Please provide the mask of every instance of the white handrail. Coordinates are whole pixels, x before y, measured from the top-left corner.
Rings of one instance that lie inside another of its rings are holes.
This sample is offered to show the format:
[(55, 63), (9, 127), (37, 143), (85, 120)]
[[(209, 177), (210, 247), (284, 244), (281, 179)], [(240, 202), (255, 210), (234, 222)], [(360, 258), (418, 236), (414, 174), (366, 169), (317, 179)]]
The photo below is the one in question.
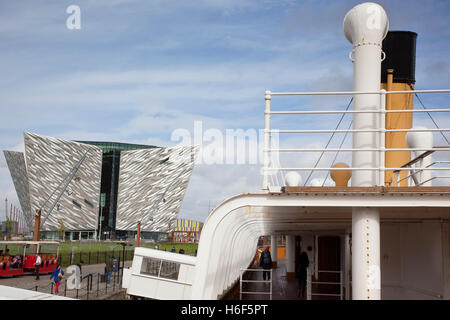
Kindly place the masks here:
[[(274, 129), (268, 131), (271, 133), (335, 133), (358, 132), (440, 132), (444, 131), (445, 132), (449, 132), (450, 128), (444, 128), (442, 129), (338, 129), (334, 130), (330, 129), (307, 129), (303, 130), (295, 129)], [(387, 150), (391, 150), (388, 147)], [(429, 150), (428, 148), (423, 150)]]
[[(312, 296), (333, 296), (340, 297), (340, 300), (343, 300), (343, 285), (344, 287), (343, 278), (343, 272), (341, 271), (337, 271), (319, 270), (316, 272), (321, 273), (330, 273), (339, 274), (339, 282), (314, 281), (310, 280), (311, 274), (308, 267), (307, 272), (307, 300), (311, 300)], [(311, 284), (326, 285), (339, 285), (340, 294), (324, 293), (313, 293), (312, 290)]]
[[(272, 300), (272, 295), (273, 295), (272, 291), (273, 269), (248, 269), (240, 268), (240, 300), (242, 300), (242, 294), (265, 294), (270, 295), (270, 300)], [(243, 286), (241, 285), (245, 282), (256, 283), (270, 283), (270, 285), (269, 292), (257, 292), (253, 291), (247, 292), (243, 291)], [(270, 271), (270, 280), (244, 280), (243, 277), (243, 273), (247, 271)]]
[(326, 149), (322, 148), (297, 148), (275, 149), (266, 149), (263, 151), (274, 152), (323, 152), (321, 151), (330, 152), (345, 152), (362, 151), (360, 152), (367, 151), (387, 151), (385, 152), (394, 151), (450, 151), (450, 147), (436, 148), (386, 148), (381, 148), (347, 148), (343, 149), (333, 148)]
[[(353, 91), (331, 92), (277, 92), (265, 91), (265, 98), (266, 103), (264, 113), (265, 117), (264, 136), (264, 146), (263, 151), (264, 157), (263, 168), (263, 189), (268, 193), (269, 187), (269, 176), (273, 183), (278, 181), (278, 176), (273, 177), (273, 172), (278, 170), (281, 174), (286, 171), (323, 171), (340, 170), (363, 171), (379, 171), (376, 185), (384, 185), (384, 175), (386, 171), (416, 171), (431, 170), (436, 171), (445, 170), (450, 170), (448, 167), (418, 168), (385, 168), (385, 153), (399, 151), (426, 151), (424, 153), (438, 151), (450, 151), (450, 147), (416, 148), (385, 148), (385, 135), (390, 132), (441, 132), (450, 132), (450, 128), (443, 128), (423, 129), (419, 128), (401, 129), (385, 129), (385, 116), (389, 113), (420, 113), (443, 112), (450, 112), (450, 108), (418, 110), (385, 110), (386, 95), (393, 94), (442, 93), (450, 93), (450, 89), (425, 90), (386, 91), (382, 89), (378, 91)], [(378, 152), (376, 167), (364, 168), (322, 168), (298, 167), (284, 168), (271, 162), (271, 153), (280, 153), (283, 152), (372, 152)], [(334, 130), (326, 129), (283, 129), (279, 130), (270, 128), (270, 115), (311, 114), (364, 114), (370, 113), (379, 114), (378, 129), (377, 127), (365, 129), (338, 129)], [(271, 111), (271, 105), (272, 96), (314, 96), (359, 95), (362, 94), (376, 94), (380, 95), (380, 109), (372, 110), (277, 110)], [(372, 133), (379, 133), (376, 145), (380, 147), (359, 148), (271, 148), (270, 138), (272, 133), (280, 134), (335, 133), (358, 133), (356, 132)]]
[[(267, 114), (342, 114), (375, 113), (381, 113), (381, 110), (348, 110), (344, 111), (334, 110), (319, 110), (315, 111), (271, 111)], [(419, 113), (440, 112), (449, 112), (450, 109), (427, 109), (425, 110), (413, 109), (411, 110), (386, 110), (385, 113)]]
[[(307, 95), (346, 95), (369, 94), (380, 94), (381, 90), (379, 91), (353, 91), (331, 92), (270, 92), (270, 95), (275, 96), (296, 95), (300, 96)], [(438, 89), (436, 90), (418, 90), (396, 91), (386, 91), (385, 94), (398, 94), (429, 93), (450, 93), (450, 89)]]
[[(300, 167), (286, 168), (278, 167), (274, 167), (264, 168), (263, 166), (262, 170), (265, 171), (307, 171), (315, 170), (318, 171), (337, 171), (341, 170), (360, 171), (376, 171), (381, 169), (377, 168), (370, 167), (366, 168), (355, 168), (351, 167), (347, 168), (326, 168), (328, 167), (322, 168)], [(428, 168), (429, 167), (422, 168), (418, 167), (416, 168), (384, 168), (381, 170), (388, 171), (392, 171), (399, 170), (404, 171), (423, 170), (438, 171), (443, 170), (441, 171), (446, 171), (450, 170), (450, 167)]]

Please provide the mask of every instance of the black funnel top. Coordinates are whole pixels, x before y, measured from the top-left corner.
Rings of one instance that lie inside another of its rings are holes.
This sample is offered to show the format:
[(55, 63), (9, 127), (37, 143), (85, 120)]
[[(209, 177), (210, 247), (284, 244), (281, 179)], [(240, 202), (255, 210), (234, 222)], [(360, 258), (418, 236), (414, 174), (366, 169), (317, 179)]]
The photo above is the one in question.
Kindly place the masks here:
[(386, 57), (381, 66), (381, 83), (387, 83), (387, 69), (394, 69), (393, 78), (393, 82), (413, 84), (415, 83), (415, 71), (416, 49), (416, 45), (417, 33), (406, 31), (389, 31), (382, 43), (382, 49), (385, 53)]

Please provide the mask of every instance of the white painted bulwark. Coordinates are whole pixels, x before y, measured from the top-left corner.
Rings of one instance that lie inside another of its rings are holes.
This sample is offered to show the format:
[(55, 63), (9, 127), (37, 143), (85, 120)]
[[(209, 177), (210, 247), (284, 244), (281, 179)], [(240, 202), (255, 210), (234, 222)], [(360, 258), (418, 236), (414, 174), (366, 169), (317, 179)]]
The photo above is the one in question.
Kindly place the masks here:
[(0, 300), (76, 300), (71, 298), (50, 294), (28, 290), (20, 288), (13, 287), (0, 285)]
[(417, 299), (441, 299), (444, 297), (445, 283), (444, 276), (445, 276), (443, 256), (443, 244), (444, 236), (442, 233), (442, 227), (445, 223), (437, 221), (429, 221), (431, 222), (411, 223), (387, 223), (382, 225), (381, 234), (381, 248), (382, 294), (382, 299), (386, 300), (393, 299), (406, 299), (410, 300)]
[[(188, 255), (174, 253), (146, 248), (136, 248), (130, 275), (127, 285), (127, 295), (143, 297), (152, 299), (173, 300), (180, 300), (191, 299), (191, 290), (192, 284), (195, 274), (195, 268), (196, 258)], [(163, 272), (164, 267), (160, 267), (165, 263), (170, 264), (169, 269), (170, 273), (165, 276)], [(151, 263), (152, 268), (148, 268), (148, 263)], [(148, 271), (157, 271), (154, 273)]]
[(122, 288), (126, 288), (125, 289), (129, 287), (129, 282), (131, 278), (131, 268), (125, 268), (123, 269), (122, 282)]

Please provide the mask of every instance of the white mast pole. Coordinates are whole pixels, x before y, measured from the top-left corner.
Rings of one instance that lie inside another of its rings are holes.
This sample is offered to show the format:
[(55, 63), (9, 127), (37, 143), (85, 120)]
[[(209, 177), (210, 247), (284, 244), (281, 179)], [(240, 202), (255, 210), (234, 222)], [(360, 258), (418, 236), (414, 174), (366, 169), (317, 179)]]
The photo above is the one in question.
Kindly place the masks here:
[[(346, 38), (353, 44), (352, 57), (354, 68), (354, 91), (380, 91), (381, 72), (382, 42), (388, 31), (388, 21), (386, 13), (380, 5), (368, 2), (356, 6), (347, 13), (344, 19), (343, 27)], [(379, 300), (381, 296), (380, 248), (380, 227), (379, 210), (374, 208), (354, 207), (352, 213), (352, 298), (358, 300)], [(359, 168), (376, 167), (380, 165), (378, 151), (354, 151), (352, 157), (352, 167)], [(380, 139), (378, 132), (355, 132), (353, 136), (353, 148), (357, 149), (384, 147), (379, 145)], [(353, 119), (354, 129), (376, 129), (380, 127), (379, 114), (367, 113), (355, 113)], [(376, 94), (354, 95), (354, 110), (380, 110), (380, 95)], [(369, 171), (359, 170), (352, 173), (351, 186), (376, 186), (378, 182), (378, 176), (376, 171)]]

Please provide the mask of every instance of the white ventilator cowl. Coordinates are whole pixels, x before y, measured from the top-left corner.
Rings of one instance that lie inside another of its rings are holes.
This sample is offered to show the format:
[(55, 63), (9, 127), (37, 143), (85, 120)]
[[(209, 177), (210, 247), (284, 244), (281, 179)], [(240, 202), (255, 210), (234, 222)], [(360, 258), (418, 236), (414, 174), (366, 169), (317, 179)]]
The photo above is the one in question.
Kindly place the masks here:
[(343, 26), (344, 34), (348, 41), (355, 45), (366, 43), (373, 43), (381, 46), (381, 42), (385, 37), (388, 31), (389, 25), (387, 15), (383, 7), (375, 3), (367, 2), (356, 6), (349, 11), (344, 18)]
[(302, 180), (300, 174), (299, 174), (296, 172), (290, 172), (286, 174), (285, 179), (286, 186), (291, 187), (295, 187), (300, 185)]
[[(417, 158), (428, 150), (433, 148), (434, 143), (433, 138), (433, 132), (411, 131), (406, 134), (406, 141), (409, 148), (426, 149), (422, 150), (414, 151), (415, 158)], [(432, 170), (423, 170), (411, 175), (416, 185), (425, 186), (432, 186)], [(413, 166), (417, 168), (428, 168), (432, 166), (433, 162), (432, 156), (430, 153), (427, 157), (423, 157), (417, 162)], [(421, 127), (415, 127), (414, 129), (425, 129), (427, 128)]]
[(323, 182), (321, 179), (315, 178), (316, 179), (312, 179), (311, 182), (311, 186), (317, 187), (321, 187)]
[[(411, 131), (406, 134), (406, 141), (408, 145), (409, 148), (424, 148), (428, 149), (433, 147), (433, 136), (432, 132)], [(414, 129), (426, 130), (426, 128), (422, 127), (415, 127)], [(418, 151), (419, 155), (425, 151)]]

